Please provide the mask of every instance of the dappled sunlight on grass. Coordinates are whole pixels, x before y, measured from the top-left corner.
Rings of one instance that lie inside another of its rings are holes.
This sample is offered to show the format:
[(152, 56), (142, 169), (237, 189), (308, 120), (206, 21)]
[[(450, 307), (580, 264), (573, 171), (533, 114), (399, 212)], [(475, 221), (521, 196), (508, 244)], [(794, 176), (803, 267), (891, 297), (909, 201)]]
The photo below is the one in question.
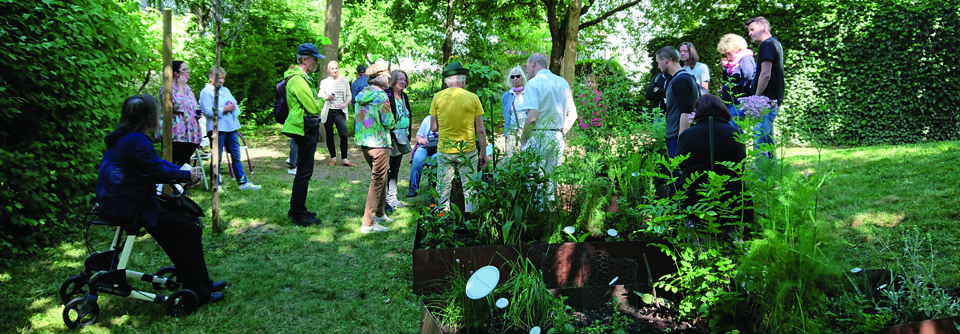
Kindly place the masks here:
[(894, 227), (899, 225), (904, 220), (905, 216), (900, 213), (876, 212), (864, 212), (853, 217), (852, 221), (848, 224), (853, 227), (861, 227), (867, 225), (872, 225), (888, 227)]

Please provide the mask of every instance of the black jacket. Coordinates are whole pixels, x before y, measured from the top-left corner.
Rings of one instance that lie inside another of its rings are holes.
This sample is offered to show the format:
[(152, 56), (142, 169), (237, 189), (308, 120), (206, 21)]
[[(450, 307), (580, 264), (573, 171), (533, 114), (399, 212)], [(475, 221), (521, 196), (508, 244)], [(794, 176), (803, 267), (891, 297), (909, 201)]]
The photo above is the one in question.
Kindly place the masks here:
[[(709, 129), (709, 122), (704, 120), (682, 132), (679, 137), (677, 155), (691, 154), (688, 158), (681, 163), (682, 179), (678, 180), (679, 184), (685, 183), (688, 178), (696, 172), (706, 172), (711, 170), (710, 142)], [(714, 119), (714, 161), (742, 162), (746, 157), (746, 146), (736, 140), (736, 136), (739, 131), (736, 127), (722, 120)], [(739, 195), (743, 189), (742, 181), (728, 182), (724, 189), (730, 193), (720, 198), (724, 201), (735, 195)], [(703, 197), (696, 193), (698, 186), (695, 185), (686, 190), (687, 199), (683, 202), (685, 206), (693, 205)], [(722, 175), (728, 175), (732, 177), (740, 177), (737, 173), (717, 163), (714, 168), (715, 173)], [(753, 217), (753, 210), (742, 213), (746, 221), (751, 221)], [(703, 176), (694, 183), (697, 184), (708, 182)]]

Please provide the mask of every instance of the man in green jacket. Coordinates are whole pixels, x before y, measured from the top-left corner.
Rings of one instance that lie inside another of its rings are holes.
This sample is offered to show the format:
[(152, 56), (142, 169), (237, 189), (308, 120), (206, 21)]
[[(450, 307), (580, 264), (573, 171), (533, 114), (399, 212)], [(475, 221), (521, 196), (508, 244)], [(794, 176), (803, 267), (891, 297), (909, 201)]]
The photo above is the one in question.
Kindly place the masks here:
[(282, 133), (292, 138), (297, 145), (298, 153), (296, 172), (293, 182), (292, 193), (288, 217), (293, 225), (306, 226), (322, 223), (315, 212), (308, 211), (305, 205), (309, 182), (313, 174), (314, 162), (314, 155), (317, 145), (319, 133), (319, 115), (320, 109), (315, 99), (316, 94), (313, 89), (312, 79), (309, 74), (315, 72), (320, 59), (324, 58), (314, 44), (306, 43), (299, 46), (296, 55), (298, 67), (288, 70), (283, 77), (293, 76), (288, 79), (286, 85), (287, 102), (289, 110), (288, 116), (283, 126)]

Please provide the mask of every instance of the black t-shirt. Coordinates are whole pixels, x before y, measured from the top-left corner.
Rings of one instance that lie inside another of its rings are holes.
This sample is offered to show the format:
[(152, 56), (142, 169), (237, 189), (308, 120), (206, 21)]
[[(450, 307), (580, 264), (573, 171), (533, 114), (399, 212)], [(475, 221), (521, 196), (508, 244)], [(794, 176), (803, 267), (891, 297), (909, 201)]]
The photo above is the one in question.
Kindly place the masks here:
[(699, 96), (699, 89), (694, 77), (687, 71), (682, 69), (675, 73), (673, 77), (669, 79), (666, 90), (665, 102), (666, 106), (666, 138), (676, 138), (679, 134), (679, 127), (680, 117), (682, 113), (692, 113), (694, 104)]
[(770, 79), (762, 95), (767, 97), (772, 100), (783, 101), (785, 93), (783, 57), (783, 52), (781, 44), (775, 37), (771, 37), (761, 42), (758, 54), (756, 58), (756, 69), (754, 72), (754, 79), (752, 80), (750, 92), (756, 95), (758, 80), (762, 68), (761, 64), (766, 60), (772, 62)]

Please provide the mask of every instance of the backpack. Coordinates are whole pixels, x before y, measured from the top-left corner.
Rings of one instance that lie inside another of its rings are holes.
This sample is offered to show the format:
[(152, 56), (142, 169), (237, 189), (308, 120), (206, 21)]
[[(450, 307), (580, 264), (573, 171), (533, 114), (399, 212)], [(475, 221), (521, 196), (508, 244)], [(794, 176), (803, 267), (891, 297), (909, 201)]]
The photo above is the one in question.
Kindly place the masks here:
[(287, 102), (286, 85), (289, 79), (297, 74), (295, 73), (288, 76), (281, 81), (276, 85), (276, 97), (273, 112), (276, 122), (282, 125), (284, 124), (288, 116), (289, 112), (289, 108)]

